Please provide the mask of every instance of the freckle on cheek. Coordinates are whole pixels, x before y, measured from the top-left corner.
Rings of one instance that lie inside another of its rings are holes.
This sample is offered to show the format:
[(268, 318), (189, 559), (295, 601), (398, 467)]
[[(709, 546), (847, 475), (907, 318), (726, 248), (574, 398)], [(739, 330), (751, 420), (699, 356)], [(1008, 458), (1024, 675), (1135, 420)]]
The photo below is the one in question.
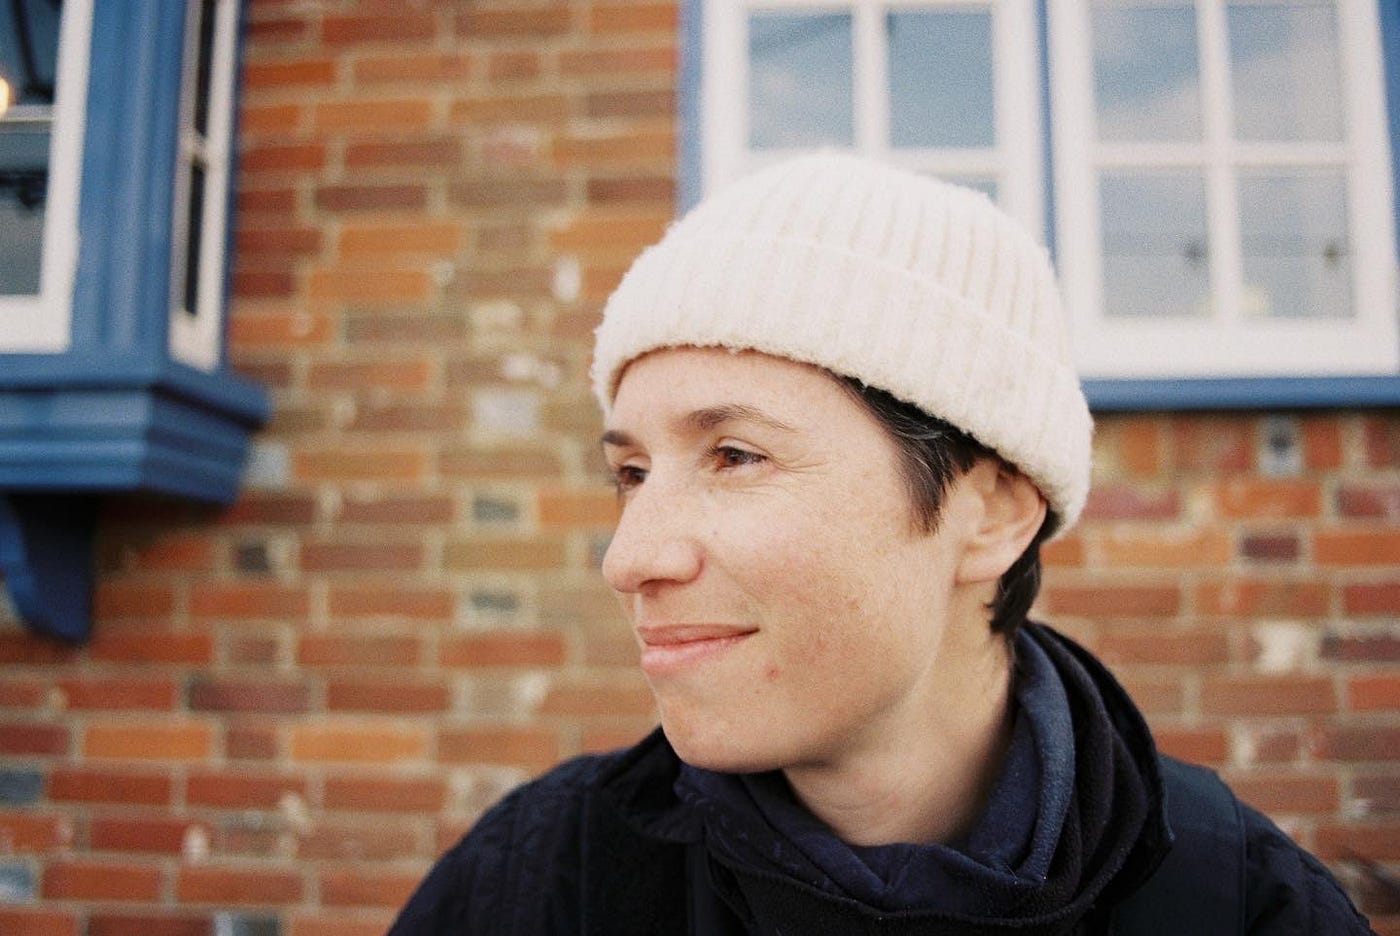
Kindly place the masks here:
[(766, 671), (765, 675), (767, 680), (774, 681), (780, 676), (780, 668), (776, 666), (769, 666)]

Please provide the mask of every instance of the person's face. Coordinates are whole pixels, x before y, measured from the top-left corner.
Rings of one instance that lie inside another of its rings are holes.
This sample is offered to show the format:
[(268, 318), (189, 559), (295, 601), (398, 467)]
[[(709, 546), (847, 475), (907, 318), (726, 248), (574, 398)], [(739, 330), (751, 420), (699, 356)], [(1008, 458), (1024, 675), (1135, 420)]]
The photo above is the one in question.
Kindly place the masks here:
[(892, 441), (877, 421), (825, 371), (763, 354), (687, 348), (654, 352), (633, 362), (624, 373), (604, 436), (605, 456), (617, 479), (624, 510), (602, 566), (607, 582), (620, 594), (641, 644), (641, 664), (657, 700), (666, 735), (682, 758), (699, 766), (733, 771), (828, 765), (891, 741), (948, 706), (935, 673), (958, 574), (959, 484), (952, 486), (937, 533), (919, 532)]

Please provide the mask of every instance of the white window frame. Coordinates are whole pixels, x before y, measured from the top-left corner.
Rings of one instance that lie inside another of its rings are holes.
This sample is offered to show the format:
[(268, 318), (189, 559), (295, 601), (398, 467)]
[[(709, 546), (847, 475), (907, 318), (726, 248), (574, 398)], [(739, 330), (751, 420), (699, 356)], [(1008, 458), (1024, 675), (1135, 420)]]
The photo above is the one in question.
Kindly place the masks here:
[[(1047, 0), (1055, 190), (1063, 195), (1056, 199), (1057, 264), (1073, 324), (1075, 353), (1082, 376), (1091, 379), (1162, 379), (1232, 377), (1316, 377), (1390, 375), (1400, 372), (1400, 318), (1397, 314), (1397, 258), (1380, 26), (1376, 0), (1337, 0), (1346, 138), (1338, 143), (1253, 143), (1232, 141), (1231, 96), (1227, 66), (1226, 0), (1195, 0), (1204, 138), (1192, 144), (1121, 144), (1096, 142), (1088, 0)], [(1353, 319), (1293, 319), (1248, 317), (1244, 309), (1242, 260), (1236, 199), (1236, 169), (1260, 166), (1284, 168), (1327, 167), (1345, 172)], [(1098, 169), (1176, 167), (1202, 171), (1206, 187), (1212, 315), (1186, 318), (1111, 317), (1103, 313)]]
[[(73, 292), (79, 252), (78, 217), (93, 7), (92, 0), (66, 0), (62, 7), (57, 54), (54, 103), (51, 112), (49, 161), (46, 188), (39, 293), (31, 296), (0, 296), (0, 353), (63, 353), (71, 347)], [(18, 119), (32, 119), (31, 108), (13, 107), (9, 116)]]
[[(207, 372), (220, 366), (225, 288), (228, 192), (234, 115), (232, 106), (236, 75), (238, 0), (217, 0), (213, 11), (216, 21), (211, 50), (207, 133), (201, 136), (194, 123), (202, 0), (187, 0), (186, 21), (171, 243), (171, 273), (168, 341), (172, 358)], [(196, 310), (185, 309), (186, 246), (188, 242), (187, 209), (191, 188), (191, 165), (198, 161), (205, 170), (204, 200), (200, 226), (199, 276), (196, 288)]]
[[(854, 151), (908, 169), (943, 176), (986, 175), (996, 180), (998, 204), (1034, 231), (1044, 231), (1043, 152), (1041, 114), (1041, 75), (1034, 0), (705, 0), (703, 7), (704, 62), (701, 80), (701, 193), (714, 190), (731, 180), (797, 151), (773, 150), (755, 151), (748, 149), (748, 13), (773, 10), (852, 14), (854, 81)], [(883, 18), (888, 11), (913, 9), (990, 10), (992, 17), (994, 126), (995, 144), (987, 148), (896, 148), (889, 145), (887, 47)]]

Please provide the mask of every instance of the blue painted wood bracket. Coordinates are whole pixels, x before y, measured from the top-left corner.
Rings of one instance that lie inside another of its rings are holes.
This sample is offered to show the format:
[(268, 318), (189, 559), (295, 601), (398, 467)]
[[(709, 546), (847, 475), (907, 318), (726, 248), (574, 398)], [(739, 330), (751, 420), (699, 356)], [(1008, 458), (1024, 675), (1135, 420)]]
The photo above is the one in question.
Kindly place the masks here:
[(80, 642), (89, 636), (94, 575), (92, 549), (98, 499), (90, 496), (0, 493), (0, 569), (14, 604), (25, 624), (33, 631), (69, 642)]

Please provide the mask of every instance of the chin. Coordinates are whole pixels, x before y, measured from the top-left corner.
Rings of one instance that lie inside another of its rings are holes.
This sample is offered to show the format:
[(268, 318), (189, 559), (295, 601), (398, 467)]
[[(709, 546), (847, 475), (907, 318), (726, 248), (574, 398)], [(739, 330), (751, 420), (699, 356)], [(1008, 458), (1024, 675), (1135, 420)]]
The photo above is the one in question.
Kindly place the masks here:
[(668, 741), (680, 759), (691, 766), (722, 773), (753, 773), (781, 769), (784, 765), (783, 759), (772, 747), (750, 733), (738, 730), (725, 730), (723, 724), (712, 724), (703, 729), (687, 724), (685, 719), (668, 718), (663, 712), (662, 727)]

